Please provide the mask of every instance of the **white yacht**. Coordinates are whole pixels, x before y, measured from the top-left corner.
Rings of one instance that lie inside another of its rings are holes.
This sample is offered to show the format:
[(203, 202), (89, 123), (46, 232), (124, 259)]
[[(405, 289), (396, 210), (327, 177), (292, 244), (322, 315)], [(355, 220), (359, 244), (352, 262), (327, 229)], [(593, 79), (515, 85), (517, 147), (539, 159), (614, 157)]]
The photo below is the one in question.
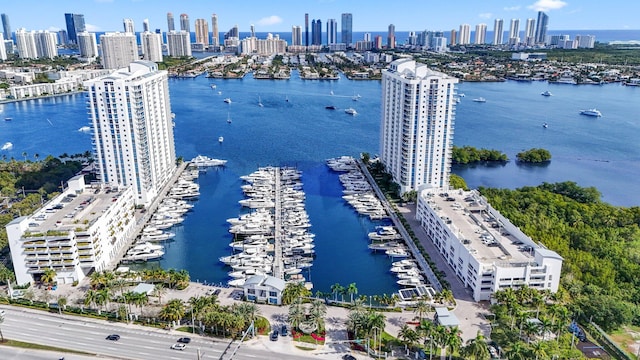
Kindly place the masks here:
[(478, 97), (480, 98), (474, 98), (473, 101), (475, 102), (479, 102), (483, 103), (486, 102), (486, 99), (482, 97)]
[(166, 241), (174, 238), (176, 234), (172, 232), (166, 232), (159, 229), (157, 229), (153, 232), (147, 232), (143, 231), (143, 233), (141, 236), (140, 241), (143, 242), (157, 242)]
[(345, 114), (346, 113), (350, 115), (357, 115), (357, 111), (356, 110), (352, 108), (349, 108), (345, 110)]
[(601, 117), (602, 115), (600, 111), (594, 108), (592, 109), (582, 110), (581, 109), (580, 114), (588, 116), (597, 117)]
[(542, 91), (541, 95), (547, 97), (552, 96), (552, 92), (551, 94), (548, 90), (543, 92)]
[(164, 247), (160, 245), (156, 245), (149, 242), (147, 242), (140, 244), (136, 245), (130, 249), (128, 251), (124, 258), (125, 261), (144, 261), (156, 259), (161, 258), (164, 254)]
[(226, 103), (230, 104), (232, 102), (230, 98), (225, 98), (223, 101)]
[(224, 166), (227, 162), (227, 160), (224, 160), (212, 158), (203, 155), (199, 155), (194, 158), (191, 161), (192, 164), (198, 167), (205, 167)]
[(11, 142), (7, 142), (2, 145), (1, 150), (11, 150), (13, 148), (13, 144)]

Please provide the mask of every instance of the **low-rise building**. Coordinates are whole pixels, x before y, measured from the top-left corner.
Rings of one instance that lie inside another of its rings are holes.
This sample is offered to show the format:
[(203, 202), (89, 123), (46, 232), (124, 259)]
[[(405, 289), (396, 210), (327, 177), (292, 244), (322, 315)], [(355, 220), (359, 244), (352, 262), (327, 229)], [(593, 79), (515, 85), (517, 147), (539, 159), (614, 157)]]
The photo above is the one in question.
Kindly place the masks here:
[(265, 302), (269, 304), (278, 305), (282, 305), (282, 293), (285, 287), (285, 283), (284, 280), (268, 275), (254, 275), (254, 276), (247, 278), (243, 286), (245, 298), (250, 301)]
[(67, 188), (60, 194), (30, 216), (23, 216), (15, 219), (6, 225), (6, 229), (17, 283), (24, 284), (39, 280), (46, 269), (54, 269), (57, 283), (71, 283), (81, 280), (92, 271), (102, 271), (110, 267), (128, 242), (134, 230), (135, 197), (132, 188), (115, 188), (85, 185), (84, 177), (80, 175), (69, 180)]
[(429, 188), (421, 191), (418, 200), (416, 216), (428, 237), (463, 284), (471, 290), (475, 301), (489, 300), (496, 291), (508, 288), (519, 288), (525, 285), (538, 290), (549, 290), (555, 293), (558, 289), (563, 258), (555, 252), (534, 241), (491, 206), (477, 191), (446, 191), (441, 189)]

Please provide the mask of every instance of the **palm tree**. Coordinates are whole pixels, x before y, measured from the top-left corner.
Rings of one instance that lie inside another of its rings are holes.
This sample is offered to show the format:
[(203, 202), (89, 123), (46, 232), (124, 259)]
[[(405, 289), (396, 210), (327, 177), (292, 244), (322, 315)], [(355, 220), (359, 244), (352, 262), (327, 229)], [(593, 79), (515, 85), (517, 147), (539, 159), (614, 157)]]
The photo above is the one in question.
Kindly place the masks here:
[(514, 342), (510, 349), (506, 352), (506, 357), (510, 360), (526, 360), (528, 359), (527, 354), (527, 350), (525, 346), (524, 347), (522, 342)]
[(404, 324), (400, 330), (398, 334), (398, 338), (404, 342), (404, 343), (410, 347), (412, 347), (419, 338), (419, 336), (417, 332), (406, 324)]
[(484, 337), (479, 330), (476, 337), (467, 341), (467, 345), (463, 350), (466, 355), (471, 357), (476, 360), (486, 360), (490, 359), (490, 354)]
[(3, 334), (1, 330), (2, 325), (4, 321), (4, 313), (0, 313), (0, 342), (4, 343), (5, 340), (4, 339)]
[(531, 353), (535, 358), (535, 360), (541, 360), (548, 359), (548, 356), (545, 350), (545, 346), (544, 342), (538, 341), (531, 345)]
[(162, 308), (159, 314), (159, 318), (168, 321), (172, 321), (179, 322), (184, 316), (186, 311), (184, 303), (181, 299), (172, 299)]
[(353, 296), (358, 294), (358, 290), (356, 286), (356, 283), (350, 283), (347, 288), (346, 291), (350, 296), (351, 300), (350, 302), (353, 303)]
[(90, 289), (85, 293), (84, 301), (84, 305), (86, 306), (90, 306), (95, 305), (97, 297), (98, 296), (96, 290)]
[(282, 302), (284, 305), (291, 304), (296, 298), (301, 297), (307, 297), (311, 295), (311, 292), (306, 288), (302, 282), (289, 282), (286, 286), (282, 293)]
[(425, 316), (429, 311), (431, 308), (429, 304), (423, 299), (420, 299), (416, 304), (416, 308), (414, 309), (414, 313), (416, 313), (419, 321), (422, 321)]
[(334, 295), (334, 300), (337, 301), (337, 296), (341, 293), (343, 288), (339, 283), (335, 283), (335, 284), (331, 286), (331, 290)]
[(306, 316), (304, 307), (302, 303), (302, 298), (297, 298), (289, 307), (288, 320), (293, 328), (297, 328), (301, 322), (305, 320)]
[(327, 311), (326, 306), (321, 300), (314, 300), (311, 304), (309, 311), (309, 316), (311, 320), (315, 322), (317, 326), (318, 332), (322, 331), (324, 328), (324, 317)]
[(67, 298), (63, 297), (59, 297), (57, 301), (58, 306), (59, 314), (61, 314), (62, 310), (66, 308), (67, 302)]
[(436, 326), (432, 321), (426, 319), (422, 319), (416, 329), (418, 334), (423, 340), (424, 346), (429, 338), (429, 354), (432, 354), (433, 346), (433, 342), (434, 334)]
[(53, 285), (57, 276), (56, 271), (51, 268), (46, 268), (40, 278), (42, 282), (49, 286)]

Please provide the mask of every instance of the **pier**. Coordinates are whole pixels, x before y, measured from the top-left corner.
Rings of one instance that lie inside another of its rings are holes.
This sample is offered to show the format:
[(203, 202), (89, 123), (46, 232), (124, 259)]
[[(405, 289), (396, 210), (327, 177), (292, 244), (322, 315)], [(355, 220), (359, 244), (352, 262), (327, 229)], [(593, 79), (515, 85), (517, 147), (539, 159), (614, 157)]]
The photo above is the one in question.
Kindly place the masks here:
[(275, 168), (274, 199), (274, 258), (272, 272), (273, 272), (273, 276), (284, 280), (282, 249), (283, 234), (282, 231), (282, 212), (281, 195), (280, 168)]

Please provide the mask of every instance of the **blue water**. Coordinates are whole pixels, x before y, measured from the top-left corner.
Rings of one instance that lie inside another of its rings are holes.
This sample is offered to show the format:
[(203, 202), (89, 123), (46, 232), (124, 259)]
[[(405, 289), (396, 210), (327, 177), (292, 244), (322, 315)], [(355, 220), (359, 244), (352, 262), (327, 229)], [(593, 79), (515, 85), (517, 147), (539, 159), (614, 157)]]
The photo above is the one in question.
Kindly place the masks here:
[[(240, 177), (266, 165), (293, 165), (302, 170), (307, 209), (316, 235), (316, 258), (310, 273), (304, 274), (313, 281), (316, 290), (328, 292), (333, 283), (345, 285), (355, 281), (360, 294), (392, 293), (396, 288), (395, 280), (388, 270), (390, 261), (382, 255), (371, 254), (366, 248), (367, 234), (377, 224), (356, 215), (343, 201), (337, 176), (324, 165), (324, 159), (342, 155), (357, 155), (364, 151), (375, 155), (379, 149), (380, 83), (373, 81), (302, 81), (294, 73), (291, 80), (280, 81), (245, 79), (241, 80), (197, 79), (173, 79), (169, 81), (172, 109), (176, 116), (175, 138), (177, 154), (187, 159), (200, 154), (229, 160), (227, 168), (210, 170), (199, 178), (201, 196), (183, 224), (176, 228), (177, 239), (169, 245), (160, 266), (187, 269), (194, 280), (216, 283), (226, 281), (226, 270), (217, 259), (230, 252), (227, 218), (236, 217), (241, 210), (237, 202), (242, 198)], [(640, 150), (639, 89), (617, 85), (591, 86), (549, 85), (543, 82), (506, 82), (502, 83), (459, 83), (459, 91), (467, 94), (457, 108), (454, 144), (500, 149), (513, 158), (518, 151), (534, 147), (548, 148), (554, 157), (548, 166), (518, 166), (512, 161), (503, 166), (455, 168), (455, 172), (463, 176), (472, 188), (482, 185), (509, 188), (571, 179), (583, 186), (595, 186), (602, 192), (604, 201), (623, 206), (640, 206)], [(88, 124), (83, 94), (0, 105), (0, 117), (12, 117), (13, 121), (0, 121), (0, 143), (13, 142), (13, 150), (0, 153), (21, 160), (25, 151), (28, 157), (78, 153), (91, 149), (91, 136), (76, 130)], [(579, 109), (596, 107), (604, 113), (602, 119), (578, 115)], [(353, 117), (343, 113), (347, 107), (354, 107), (359, 114)], [(470, 100), (480, 96), (487, 98), (487, 103), (475, 103)], [(548, 88), (553, 94), (551, 98), (539, 94)], [(326, 110), (325, 105), (335, 105), (339, 110)], [(355, 94), (361, 95), (360, 102), (351, 100)], [(233, 99), (230, 105), (221, 101), (226, 97)], [(218, 136), (224, 136), (224, 143), (217, 143)], [(542, 126), (543, 121), (550, 125), (546, 130)], [(257, 106), (259, 98), (265, 107)]]

